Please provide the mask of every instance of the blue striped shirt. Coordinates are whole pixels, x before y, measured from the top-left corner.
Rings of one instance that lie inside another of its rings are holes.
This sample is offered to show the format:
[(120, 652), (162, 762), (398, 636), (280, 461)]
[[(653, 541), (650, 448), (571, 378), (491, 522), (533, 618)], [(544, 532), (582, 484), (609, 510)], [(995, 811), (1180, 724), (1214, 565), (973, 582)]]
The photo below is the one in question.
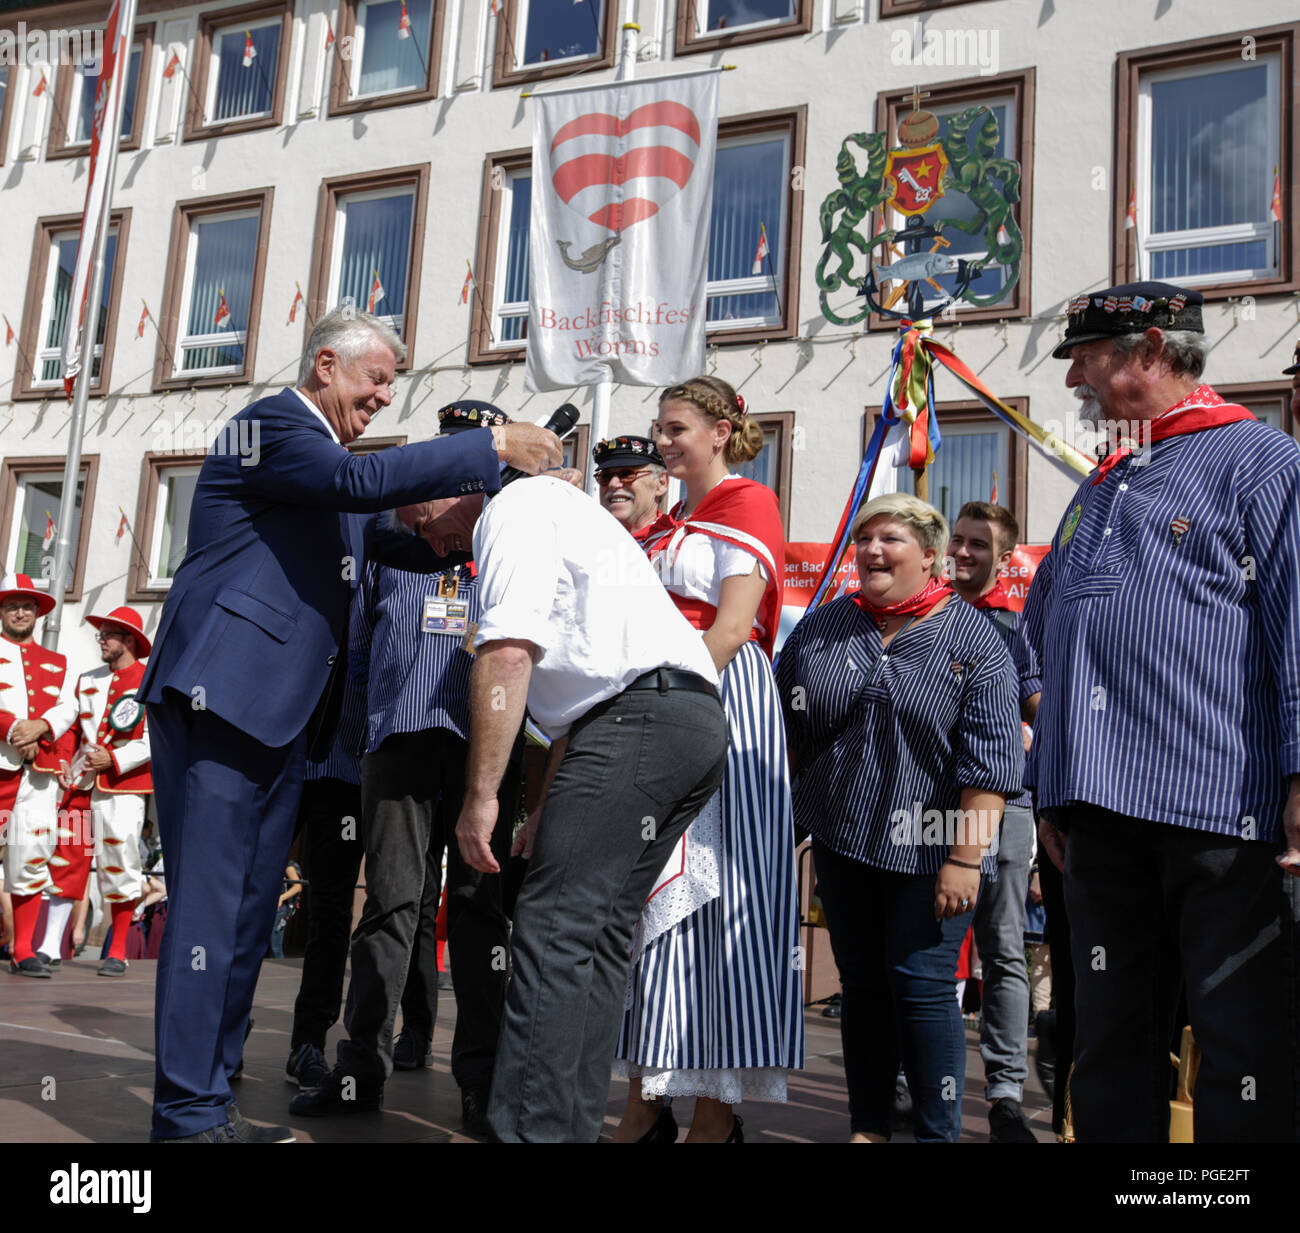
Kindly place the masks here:
[(1270, 843), (1277, 838), (1287, 776), (1300, 774), (1300, 447), (1278, 431), (1251, 419), (1164, 440), (1121, 462), (1100, 486), (1085, 481), (1074, 497), (1031, 586), (1022, 627), (1041, 664), (1042, 690), (1030, 767), (1040, 810), (1081, 801), (1128, 816)]
[[(981, 612), (988, 620), (1008, 651), (1020, 683), (1019, 700), (1022, 704), (1042, 687), (1036, 678), (1037, 672), (1032, 652), (1025, 638), (1018, 615), (1007, 610), (991, 608), (974, 609)], [(1032, 808), (1032, 795), (1024, 785), (1012, 796), (1008, 797), (1007, 804)]]
[[(357, 622), (361, 653), (351, 666), (367, 681), (366, 748), (374, 752), (391, 735), (445, 727), (467, 741), (469, 730), (469, 680), (474, 657), (462, 649), (462, 637), (422, 631), (425, 600), (434, 596), (441, 574), (408, 572), (368, 561), (363, 572), (362, 601)], [(478, 582), (466, 564), (455, 568), (459, 584), (456, 599), (469, 604), (468, 621), (476, 624), (480, 618)]]
[[(958, 600), (898, 633), (885, 651), (876, 622), (849, 597), (841, 597), (805, 617), (786, 640), (775, 672), (797, 774), (793, 785), (795, 821), (836, 852), (883, 869), (914, 874), (936, 874), (954, 842), (988, 842), (989, 822), (984, 821), (984, 834), (957, 829), (961, 790), (970, 787), (1009, 796), (1020, 788), (1024, 759), (1015, 671), (1000, 638), (980, 613)], [(996, 850), (992, 846), (981, 867), (987, 876), (996, 877)]]

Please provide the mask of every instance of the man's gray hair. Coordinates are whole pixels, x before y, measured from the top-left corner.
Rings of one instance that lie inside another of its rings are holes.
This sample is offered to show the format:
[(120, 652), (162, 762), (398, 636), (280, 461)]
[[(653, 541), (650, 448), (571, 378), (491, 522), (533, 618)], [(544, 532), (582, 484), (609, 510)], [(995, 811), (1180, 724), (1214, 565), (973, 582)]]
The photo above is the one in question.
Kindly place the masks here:
[[(1204, 371), (1209, 350), (1208, 340), (1204, 334), (1186, 330), (1160, 330), (1172, 373), (1198, 380)], [(1113, 340), (1116, 350), (1124, 355), (1130, 354), (1146, 341), (1145, 334), (1135, 333), (1116, 336)]]
[(406, 357), (406, 347), (394, 330), (382, 320), (346, 302), (329, 311), (318, 320), (311, 333), (300, 363), (298, 386), (306, 385), (314, 369), (316, 358), (320, 350), (327, 348), (335, 352), (345, 364), (353, 364), (377, 341), (393, 352), (396, 362), (400, 363)]

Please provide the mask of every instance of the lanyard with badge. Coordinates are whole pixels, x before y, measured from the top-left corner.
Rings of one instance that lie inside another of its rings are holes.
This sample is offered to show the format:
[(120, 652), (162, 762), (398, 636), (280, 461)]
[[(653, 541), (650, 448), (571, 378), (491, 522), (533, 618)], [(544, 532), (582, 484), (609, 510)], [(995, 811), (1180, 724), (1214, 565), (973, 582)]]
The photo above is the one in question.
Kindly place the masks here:
[(439, 576), (434, 595), (425, 597), (422, 626), (424, 633), (460, 638), (463, 644), (471, 642), (475, 631), (474, 624), (469, 621), (469, 600), (458, 598), (460, 585), (459, 570), (454, 568)]

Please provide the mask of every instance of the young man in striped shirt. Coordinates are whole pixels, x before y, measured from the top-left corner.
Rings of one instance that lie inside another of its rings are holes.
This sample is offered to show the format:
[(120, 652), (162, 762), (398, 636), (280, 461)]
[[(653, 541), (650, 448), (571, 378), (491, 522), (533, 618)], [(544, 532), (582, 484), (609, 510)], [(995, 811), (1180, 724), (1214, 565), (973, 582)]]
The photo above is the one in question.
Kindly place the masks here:
[(1164, 1141), (1168, 1139), (1170, 1042), (1181, 977), (1202, 1060), (1194, 1100), (1197, 1141), (1294, 1141), (1296, 1134), (1296, 949), (1300, 875), (1300, 446), (1200, 383), (1206, 352), (1200, 294), (1158, 282), (1126, 285), (1071, 301), (1067, 333), (1053, 355), (1071, 361), (1066, 383), (1084, 403), (1083, 418), (1106, 423), (1112, 451), (1073, 497), (1031, 589), (1022, 625), (1041, 664), (1042, 686), (1030, 771), (1040, 812), (1066, 837), (1065, 886), (1077, 980), (1077, 1038), (1070, 1098), (1080, 1140)]

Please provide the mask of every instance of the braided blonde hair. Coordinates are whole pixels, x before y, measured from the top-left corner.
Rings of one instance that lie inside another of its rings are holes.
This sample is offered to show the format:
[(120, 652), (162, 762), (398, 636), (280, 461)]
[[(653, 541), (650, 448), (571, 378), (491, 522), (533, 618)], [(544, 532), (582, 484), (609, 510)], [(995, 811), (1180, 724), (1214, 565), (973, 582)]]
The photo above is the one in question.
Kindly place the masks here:
[(666, 389), (661, 395), (659, 403), (679, 399), (687, 401), (714, 423), (724, 419), (731, 424), (732, 431), (726, 446), (725, 459), (730, 464), (747, 462), (756, 457), (764, 447), (764, 438), (762, 430), (755, 420), (743, 410), (743, 404), (732, 385), (720, 379), (705, 375), (691, 378), (684, 382)]

